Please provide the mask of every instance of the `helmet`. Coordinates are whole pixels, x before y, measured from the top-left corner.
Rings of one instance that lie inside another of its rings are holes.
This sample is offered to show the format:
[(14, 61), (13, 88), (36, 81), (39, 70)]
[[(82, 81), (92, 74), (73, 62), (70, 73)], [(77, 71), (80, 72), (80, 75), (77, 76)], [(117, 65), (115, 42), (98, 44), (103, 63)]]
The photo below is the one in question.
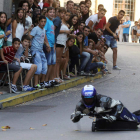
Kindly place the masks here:
[(96, 96), (96, 88), (95, 90), (94, 86), (90, 85), (86, 85), (86, 87), (85, 85), (81, 92), (81, 96), (85, 106), (88, 108), (92, 108), (95, 104)]

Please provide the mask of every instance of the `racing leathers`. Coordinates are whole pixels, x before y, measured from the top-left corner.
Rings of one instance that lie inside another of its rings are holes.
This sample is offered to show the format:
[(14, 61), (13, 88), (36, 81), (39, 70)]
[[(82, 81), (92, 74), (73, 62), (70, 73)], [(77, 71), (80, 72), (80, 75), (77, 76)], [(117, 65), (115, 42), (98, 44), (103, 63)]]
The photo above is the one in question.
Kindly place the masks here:
[(140, 116), (138, 116), (128, 111), (128, 110), (119, 100), (115, 100), (109, 97), (103, 95), (97, 94), (96, 97), (95, 103), (92, 108), (87, 108), (84, 103), (83, 100), (80, 100), (76, 106), (75, 112), (71, 114), (71, 120), (75, 123), (79, 121), (82, 118), (81, 114), (85, 114), (89, 116), (93, 116), (94, 113), (96, 117), (98, 115), (105, 116), (106, 116), (110, 122), (117, 120), (136, 121), (134, 122), (140, 123)]

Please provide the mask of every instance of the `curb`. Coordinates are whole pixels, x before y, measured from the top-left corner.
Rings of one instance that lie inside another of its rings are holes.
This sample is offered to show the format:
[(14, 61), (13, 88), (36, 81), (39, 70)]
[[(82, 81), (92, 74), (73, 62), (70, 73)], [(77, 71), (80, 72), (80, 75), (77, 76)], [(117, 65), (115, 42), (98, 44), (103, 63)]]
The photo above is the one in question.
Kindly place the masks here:
[(0, 109), (2, 109), (13, 106), (23, 103), (33, 100), (40, 97), (46, 96), (46, 95), (55, 93), (63, 90), (68, 89), (72, 87), (74, 87), (81, 84), (88, 82), (92, 80), (93, 82), (96, 79), (98, 79), (102, 77), (102, 73), (99, 73), (97, 74), (93, 77), (87, 77), (85, 76), (81, 77), (77, 77), (65, 82), (62, 84), (61, 85), (50, 88), (43, 90), (36, 90), (31, 92), (27, 92), (22, 94), (11, 97), (1, 100), (0, 101)]

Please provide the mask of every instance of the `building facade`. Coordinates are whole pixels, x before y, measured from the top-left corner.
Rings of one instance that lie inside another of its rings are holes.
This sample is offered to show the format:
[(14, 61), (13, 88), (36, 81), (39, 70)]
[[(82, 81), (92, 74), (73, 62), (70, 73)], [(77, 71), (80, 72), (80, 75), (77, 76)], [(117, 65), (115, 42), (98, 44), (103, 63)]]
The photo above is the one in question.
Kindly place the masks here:
[[(138, 21), (136, 20), (140, 19), (140, 14), (139, 16), (140, 10), (139, 6), (140, 4), (140, 0), (92, 0), (92, 5), (91, 9), (93, 13), (94, 14), (98, 12), (97, 9), (97, 8), (99, 4), (103, 4), (107, 11), (106, 16), (108, 20), (109, 18), (118, 14), (119, 10), (123, 10), (127, 13), (125, 14), (130, 16), (130, 20), (133, 21)], [(0, 0), (0, 11), (3, 11), (7, 13), (8, 17), (10, 17), (12, 13), (13, 12), (14, 12), (17, 7), (20, 0)], [(65, 3), (69, 0), (60, 0), (61, 4), (61, 6), (63, 6), (67, 4)], [(81, 0), (72, 0), (76, 3), (79, 4)]]

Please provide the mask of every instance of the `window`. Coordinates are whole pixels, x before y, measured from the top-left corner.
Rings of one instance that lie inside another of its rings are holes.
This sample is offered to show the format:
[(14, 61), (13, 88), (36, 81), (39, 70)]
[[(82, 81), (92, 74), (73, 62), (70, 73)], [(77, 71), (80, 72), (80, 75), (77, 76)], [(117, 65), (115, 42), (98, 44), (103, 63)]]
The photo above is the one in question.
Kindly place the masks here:
[(130, 17), (130, 20), (133, 21), (134, 21), (134, 14), (135, 10), (134, 12), (135, 6), (135, 0), (114, 0), (113, 9), (113, 15), (116, 16), (120, 10), (123, 10), (127, 13), (125, 15)]

